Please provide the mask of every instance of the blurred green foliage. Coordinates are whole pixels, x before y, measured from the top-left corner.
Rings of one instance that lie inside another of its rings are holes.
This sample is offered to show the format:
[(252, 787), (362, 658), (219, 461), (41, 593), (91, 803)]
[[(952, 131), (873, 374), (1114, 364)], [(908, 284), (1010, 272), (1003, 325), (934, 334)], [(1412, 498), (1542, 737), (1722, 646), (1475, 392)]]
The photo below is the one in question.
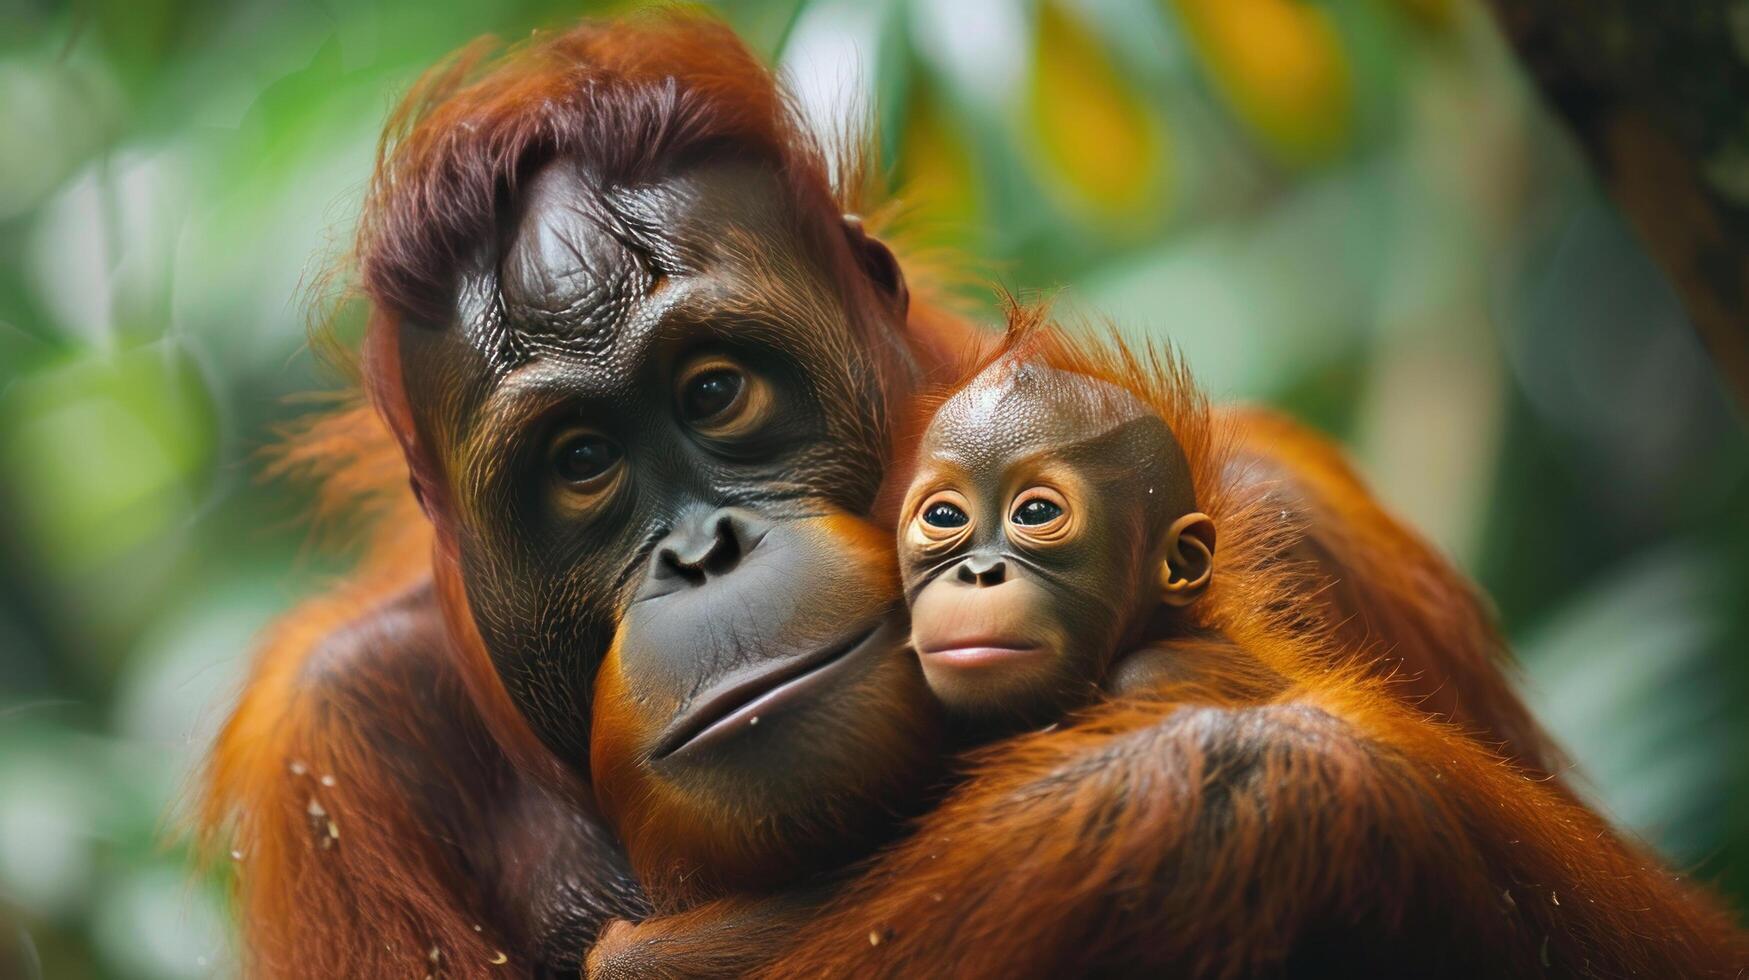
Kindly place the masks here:
[[(1749, 658), (1749, 444), (1673, 297), (1539, 108), (1479, 9), (1445, 0), (723, 0), (721, 12), (790, 74), (804, 108), (820, 121), (872, 106), (888, 173), (913, 203), (916, 238), (980, 260), (967, 296), (989, 308), (989, 283), (1060, 291), (1058, 305), (1179, 343), (1217, 397), (1272, 401), (1347, 440), (1383, 497), (1447, 549), (1492, 595), (1526, 665), (1526, 689), (1607, 808), (1680, 861), (1749, 895)], [(0, 960), (23, 942), (53, 978), (225, 976), (232, 965), (219, 893), (187, 875), (173, 807), (241, 674), (253, 634), (338, 567), (305, 544), (299, 488), (261, 482), (258, 454), (278, 424), (305, 409), (290, 396), (336, 383), (304, 348), (304, 289), (347, 239), (384, 114), (423, 66), (482, 32), (513, 38), (586, 12), (555, 2), (103, 0), (66, 5), (27, 1), (0, 9), (0, 919)]]

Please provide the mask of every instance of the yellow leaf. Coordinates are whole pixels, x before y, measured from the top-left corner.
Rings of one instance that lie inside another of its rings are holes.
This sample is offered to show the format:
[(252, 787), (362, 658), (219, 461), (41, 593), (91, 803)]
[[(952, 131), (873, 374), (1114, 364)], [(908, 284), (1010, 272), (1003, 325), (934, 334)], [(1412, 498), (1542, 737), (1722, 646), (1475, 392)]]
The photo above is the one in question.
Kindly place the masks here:
[(1057, 3), (1048, 1), (1040, 8), (1030, 92), (1031, 122), (1042, 158), (1074, 199), (1107, 217), (1131, 216), (1157, 208), (1167, 160), (1167, 134), (1161, 120), (1127, 87), (1088, 28)]
[(1455, 7), (1453, 0), (1391, 0), (1392, 4), (1428, 27), (1439, 28), (1450, 26), (1454, 19)]
[(978, 202), (973, 158), (964, 137), (954, 129), (942, 110), (940, 101), (920, 86), (908, 103), (902, 132), (897, 169), (903, 196), (928, 223), (962, 229), (976, 222)]
[(1233, 111), (1281, 161), (1298, 165), (1314, 164), (1332, 158), (1347, 145), (1353, 122), (1352, 77), (1337, 33), (1326, 12), (1301, 0), (1171, 0), (1207, 73)]

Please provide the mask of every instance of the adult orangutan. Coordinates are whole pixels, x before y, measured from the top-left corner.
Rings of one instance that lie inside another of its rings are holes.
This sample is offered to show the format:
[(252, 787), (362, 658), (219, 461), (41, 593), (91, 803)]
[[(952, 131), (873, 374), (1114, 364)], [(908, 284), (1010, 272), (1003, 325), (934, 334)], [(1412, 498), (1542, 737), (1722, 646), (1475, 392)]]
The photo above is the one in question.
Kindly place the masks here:
[[(598, 819), (592, 798), (648, 804), (625, 828), (662, 909), (850, 858), (877, 843), (930, 779), (939, 748), (904, 632), (881, 488), (896, 451), (892, 418), (920, 384), (976, 335), (910, 296), (897, 262), (855, 219), (861, 204), (829, 186), (823, 155), (801, 134), (771, 78), (720, 25), (669, 14), (537, 38), (492, 64), (468, 55), (424, 81), (391, 123), (359, 229), (358, 275), (372, 314), (364, 348), (364, 389), (390, 440), (365, 409), (316, 423), (286, 461), (330, 472), (332, 499), (361, 494), (384, 508), (378, 546), (356, 580), (288, 618), (262, 654), (209, 762), (202, 823), (234, 849), (248, 965), (261, 976), (537, 975), (574, 972), (604, 921), (651, 911), (630, 864)], [(1528, 903), (1524, 885), (1620, 872), (1620, 849), (1594, 820), (1575, 823), (1482, 747), (1497, 745), (1532, 774), (1555, 762), (1503, 678), (1489, 622), (1462, 579), (1377, 507), (1324, 442), (1266, 415), (1235, 415), (1234, 481), (1265, 481), (1285, 522), (1310, 528), (1300, 548), (1338, 584), (1318, 597), (1333, 620), (1381, 641), (1416, 713), (1334, 691), (1314, 704), (1167, 713), (1124, 705), (996, 759), (873, 868), (866, 893), (902, 964), (930, 955), (971, 967), (1091, 968), (1157, 960), (1160, 922), (1132, 914), (1156, 901), (1185, 966), (1217, 973), (1242, 941), (1247, 962), (1343, 962), (1345, 936), (1293, 915), (1316, 882), (1333, 909), (1363, 898), (1388, 827), (1366, 841), (1322, 836), (1333, 813), (1391, 814), (1378, 793), (1413, 809), (1469, 814), (1467, 846), (1389, 851), (1414, 923), (1447, 894), (1473, 897), (1480, 873)], [(1658, 934), (1612, 963), (1721, 963), (1734, 939), (1721, 919), (1655, 869), (1627, 872), (1633, 910), (1558, 894), (1578, 925), (1548, 942), (1564, 958), (1578, 936)], [(1416, 956), (1510, 940), (1497, 908), (1463, 907), (1445, 931), (1419, 932)], [(808, 965), (851, 970), (869, 949), (865, 930), (833, 954), (854, 917), (834, 914), (804, 941)], [(1066, 902), (1106, 923), (1082, 958), (1066, 929), (1039, 927), (1045, 900)], [(1184, 906), (1187, 881), (1246, 901)], [(979, 949), (958, 946), (940, 930), (971, 914)], [(759, 725), (723, 726), (753, 700), (768, 707)], [(919, 868), (939, 853), (967, 873), (949, 878)], [(1141, 813), (1182, 816), (1180, 831), (1164, 837)], [(1425, 712), (1445, 713), (1476, 740), (1428, 723)], [(1089, 834), (1118, 861), (1087, 861)], [(1397, 781), (1433, 770), (1453, 779)]]

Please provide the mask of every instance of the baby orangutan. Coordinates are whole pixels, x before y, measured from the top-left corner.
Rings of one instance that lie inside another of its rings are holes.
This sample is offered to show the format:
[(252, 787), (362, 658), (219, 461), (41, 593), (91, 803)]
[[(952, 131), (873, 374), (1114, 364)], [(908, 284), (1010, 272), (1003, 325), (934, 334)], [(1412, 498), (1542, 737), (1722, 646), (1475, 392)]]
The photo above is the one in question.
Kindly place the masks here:
[(1130, 657), (1108, 678), (1118, 654), (1171, 627), (1174, 614), (1200, 597), (1211, 582), (1217, 531), (1211, 518), (1199, 511), (1186, 455), (1166, 421), (1132, 392), (1104, 380), (1009, 355), (991, 364), (942, 404), (925, 431), (898, 533), (899, 558), (912, 620), (912, 639), (928, 684), (952, 717), (989, 736), (1050, 722), (1097, 699), (1102, 685), (1112, 694), (1147, 686), (1165, 665), (1145, 652)]

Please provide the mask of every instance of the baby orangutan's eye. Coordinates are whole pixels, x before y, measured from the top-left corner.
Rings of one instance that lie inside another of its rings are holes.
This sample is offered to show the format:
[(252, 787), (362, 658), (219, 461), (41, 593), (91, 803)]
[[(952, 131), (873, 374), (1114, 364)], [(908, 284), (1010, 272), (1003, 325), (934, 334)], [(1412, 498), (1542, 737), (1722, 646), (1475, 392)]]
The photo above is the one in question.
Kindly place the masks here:
[(1034, 486), (1016, 495), (1009, 512), (1008, 520), (1014, 536), (1019, 540), (1031, 545), (1050, 545), (1066, 540), (1073, 535), (1076, 522), (1070, 515), (1070, 502), (1064, 494), (1049, 486)]
[(1062, 506), (1041, 497), (1032, 497), (1020, 503), (1015, 509), (1011, 518), (1013, 523), (1025, 526), (1039, 526), (1047, 524), (1055, 520), (1063, 514)]
[(915, 515), (910, 526), (913, 543), (927, 550), (935, 551), (953, 546), (970, 534), (973, 521), (969, 503), (957, 490), (943, 489), (927, 496), (913, 511)]
[(958, 528), (964, 526), (970, 521), (966, 513), (953, 504), (939, 501), (930, 505), (921, 516), (925, 523), (938, 528)]

